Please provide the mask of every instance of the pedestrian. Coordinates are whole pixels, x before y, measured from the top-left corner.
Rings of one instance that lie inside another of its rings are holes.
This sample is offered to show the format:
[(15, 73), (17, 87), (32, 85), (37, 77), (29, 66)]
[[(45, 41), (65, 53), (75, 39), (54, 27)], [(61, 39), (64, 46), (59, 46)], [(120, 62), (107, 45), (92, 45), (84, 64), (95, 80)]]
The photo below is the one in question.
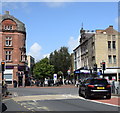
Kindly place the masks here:
[(8, 93), (7, 88), (7, 84), (5, 79), (3, 79), (2, 86), (2, 92), (3, 96), (7, 96), (7, 91)]
[(112, 81), (112, 93), (116, 94), (115, 93), (115, 81)]

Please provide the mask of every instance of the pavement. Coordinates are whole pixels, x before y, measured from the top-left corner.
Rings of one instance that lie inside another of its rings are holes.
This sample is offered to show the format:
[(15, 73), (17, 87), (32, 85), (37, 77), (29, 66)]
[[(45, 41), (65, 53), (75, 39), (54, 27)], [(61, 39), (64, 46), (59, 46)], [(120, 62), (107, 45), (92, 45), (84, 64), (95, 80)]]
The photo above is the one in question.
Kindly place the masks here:
[[(111, 99), (91, 99), (91, 101), (95, 101), (94, 102), (106, 104), (115, 106), (119, 106), (120, 108), (120, 94), (112, 94), (112, 95)], [(74, 85), (62, 85), (60, 86), (52, 86), (48, 87), (48, 86), (43, 87), (31, 86), (27, 86), (23, 88), (78, 88)], [(3, 99), (7, 99), (12, 98), (12, 95), (7, 95), (9, 96), (3, 97)], [(22, 88), (24, 87), (19, 87)]]
[[(25, 88), (76, 88), (76, 86), (72, 84), (73, 85), (66, 85), (54, 86), (46, 86), (42, 87), (36, 86), (25, 86)], [(21, 88), (23, 88), (22, 86)]]

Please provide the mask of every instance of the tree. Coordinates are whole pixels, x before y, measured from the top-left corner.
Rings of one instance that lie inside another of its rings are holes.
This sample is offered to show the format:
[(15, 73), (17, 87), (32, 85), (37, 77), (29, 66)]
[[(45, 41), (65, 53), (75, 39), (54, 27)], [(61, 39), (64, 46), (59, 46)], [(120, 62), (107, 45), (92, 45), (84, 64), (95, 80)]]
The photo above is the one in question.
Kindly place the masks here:
[(44, 80), (46, 78), (51, 77), (49, 78), (53, 77), (54, 70), (54, 66), (49, 63), (49, 59), (47, 57), (43, 59), (36, 63), (33, 69), (34, 77), (37, 79), (43, 79)]
[(60, 71), (57, 73), (59, 78), (61, 76), (62, 77), (63, 76), (63, 72), (61, 71)]
[(66, 47), (61, 47), (60, 50), (56, 51), (58, 50), (56, 50), (50, 54), (50, 59), (49, 57), (50, 61), (50, 64), (54, 65), (55, 71), (55, 73), (59, 73), (57, 72), (62, 71), (64, 75), (67, 75), (67, 71), (69, 68), (71, 64), (71, 59), (70, 55), (68, 51), (68, 48)]

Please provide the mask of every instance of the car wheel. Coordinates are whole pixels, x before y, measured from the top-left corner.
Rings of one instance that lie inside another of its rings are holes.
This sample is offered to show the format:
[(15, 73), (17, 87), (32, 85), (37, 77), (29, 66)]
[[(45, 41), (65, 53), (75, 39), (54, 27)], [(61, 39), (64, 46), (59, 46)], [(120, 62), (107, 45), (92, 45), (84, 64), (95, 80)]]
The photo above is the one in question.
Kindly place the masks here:
[(107, 99), (111, 99), (111, 95), (107, 95), (106, 98)]
[(81, 93), (81, 89), (79, 87), (79, 96), (83, 95)]
[(89, 95), (85, 92), (85, 99), (89, 99)]

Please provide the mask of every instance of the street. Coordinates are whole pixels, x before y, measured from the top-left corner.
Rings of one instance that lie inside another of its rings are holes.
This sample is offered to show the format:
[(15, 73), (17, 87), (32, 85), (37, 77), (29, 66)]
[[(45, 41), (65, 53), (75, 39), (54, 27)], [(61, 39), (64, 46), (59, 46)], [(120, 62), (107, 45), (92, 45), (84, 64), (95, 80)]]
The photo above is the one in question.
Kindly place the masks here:
[(78, 94), (78, 88), (76, 87), (42, 87), (38, 88), (12, 88), (8, 90), (12, 93), (12, 98), (8, 98), (3, 100), (4, 105), (5, 103), (6, 109), (5, 111), (42, 111), (88, 111), (95, 112), (100, 111), (98, 112), (106, 111), (110, 111), (117, 112), (118, 110), (118, 106), (116, 105), (111, 105), (100, 103), (98, 103), (92, 100), (93, 99), (89, 100), (87, 98), (87, 100), (82, 97), (79, 97)]

